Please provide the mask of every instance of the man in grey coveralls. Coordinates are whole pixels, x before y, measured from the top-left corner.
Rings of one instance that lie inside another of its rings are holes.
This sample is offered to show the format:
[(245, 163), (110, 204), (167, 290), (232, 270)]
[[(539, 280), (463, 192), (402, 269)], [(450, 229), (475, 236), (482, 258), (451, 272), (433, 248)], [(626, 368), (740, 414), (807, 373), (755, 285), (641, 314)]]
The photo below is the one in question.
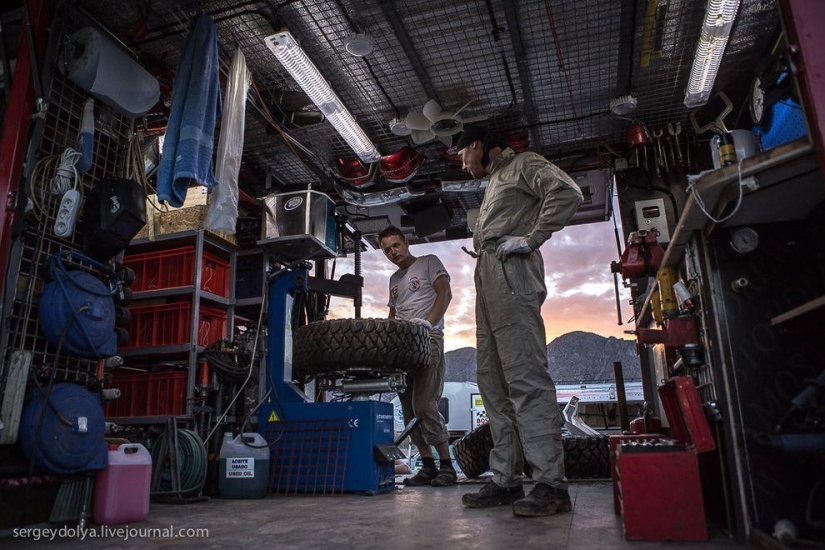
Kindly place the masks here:
[[(490, 423), (494, 445), (489, 458), (494, 478), (478, 492), (463, 495), (464, 506), (479, 508), (512, 504), (515, 516), (543, 516), (570, 511), (572, 507), (565, 477), (561, 430), (563, 423), (547, 361), (545, 331), (540, 309), (546, 295), (543, 259), (538, 247), (567, 224), (583, 200), (581, 190), (567, 174), (538, 154), (528, 152), (517, 154), (481, 127), (467, 126), (456, 145), (464, 168), (477, 180), (489, 173), (490, 178), (474, 231), (477, 341), (477, 372), (479, 388)], [(526, 498), (522, 485), (522, 447), (536, 485)]]

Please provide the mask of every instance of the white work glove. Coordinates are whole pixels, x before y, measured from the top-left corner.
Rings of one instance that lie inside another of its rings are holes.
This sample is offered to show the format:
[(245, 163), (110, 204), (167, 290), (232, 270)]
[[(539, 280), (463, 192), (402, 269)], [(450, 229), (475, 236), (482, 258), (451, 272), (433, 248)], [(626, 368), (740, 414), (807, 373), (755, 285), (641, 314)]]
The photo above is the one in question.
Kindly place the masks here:
[(532, 250), (525, 237), (513, 236), (506, 236), (498, 240), (496, 252), (496, 258), (502, 261), (506, 261), (507, 257), (512, 254), (529, 254)]
[(409, 320), (409, 322), (420, 325), (424, 326), (428, 331), (433, 329), (432, 328), (432, 324), (427, 320), (422, 318), (414, 318)]

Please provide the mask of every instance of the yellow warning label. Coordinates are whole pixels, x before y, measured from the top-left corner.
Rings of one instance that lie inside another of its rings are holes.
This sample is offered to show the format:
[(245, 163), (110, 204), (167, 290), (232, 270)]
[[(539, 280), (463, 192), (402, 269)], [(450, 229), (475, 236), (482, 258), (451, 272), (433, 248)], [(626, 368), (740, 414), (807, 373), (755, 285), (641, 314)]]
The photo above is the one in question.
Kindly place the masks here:
[(279, 421), (279, 417), (277, 415), (273, 409), (273, 412), (272, 410), (268, 419), (268, 422), (277, 422)]

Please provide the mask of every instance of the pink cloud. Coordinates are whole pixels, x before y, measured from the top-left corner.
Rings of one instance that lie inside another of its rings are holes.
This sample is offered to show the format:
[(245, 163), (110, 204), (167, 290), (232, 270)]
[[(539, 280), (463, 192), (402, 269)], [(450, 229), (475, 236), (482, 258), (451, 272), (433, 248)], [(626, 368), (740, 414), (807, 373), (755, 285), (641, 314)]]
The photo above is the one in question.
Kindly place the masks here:
[[(630, 339), (623, 331), (631, 326), (618, 326), (612, 275), (609, 268), (610, 262), (618, 259), (612, 222), (569, 227), (555, 235), (541, 248), (545, 261), (545, 276), (548, 295), (542, 310), (548, 342), (565, 333), (581, 330), (602, 335)], [(440, 258), (450, 274), (453, 298), (445, 319), (445, 349), (450, 350), (475, 345), (475, 292), (473, 278), (475, 260), (460, 250), (463, 245), (472, 250), (472, 241), (468, 240), (416, 245), (410, 249), (414, 255), (434, 254)], [(387, 306), (388, 280), (395, 268), (380, 251), (371, 251), (362, 255), (362, 274), (365, 280), (362, 317), (387, 317)], [(330, 312), (332, 318), (353, 317), (352, 301), (333, 298)], [(343, 273), (353, 272), (353, 258), (338, 259), (336, 279)], [(629, 319), (633, 312), (627, 303), (629, 294), (622, 289), (623, 319)]]

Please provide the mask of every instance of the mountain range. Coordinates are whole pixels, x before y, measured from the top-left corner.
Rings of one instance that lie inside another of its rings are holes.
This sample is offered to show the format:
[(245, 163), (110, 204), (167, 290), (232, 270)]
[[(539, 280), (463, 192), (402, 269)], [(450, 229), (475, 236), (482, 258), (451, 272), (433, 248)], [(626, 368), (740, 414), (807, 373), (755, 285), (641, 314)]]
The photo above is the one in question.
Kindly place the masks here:
[[(625, 382), (642, 380), (639, 359), (636, 353), (635, 341), (603, 336), (588, 332), (576, 331), (557, 337), (546, 346), (549, 368), (553, 380), (558, 384), (564, 384), (590, 382), (613, 382), (614, 378), (613, 361), (621, 361)], [(466, 347), (445, 353), (446, 373), (445, 382), (476, 382), (476, 348)]]

